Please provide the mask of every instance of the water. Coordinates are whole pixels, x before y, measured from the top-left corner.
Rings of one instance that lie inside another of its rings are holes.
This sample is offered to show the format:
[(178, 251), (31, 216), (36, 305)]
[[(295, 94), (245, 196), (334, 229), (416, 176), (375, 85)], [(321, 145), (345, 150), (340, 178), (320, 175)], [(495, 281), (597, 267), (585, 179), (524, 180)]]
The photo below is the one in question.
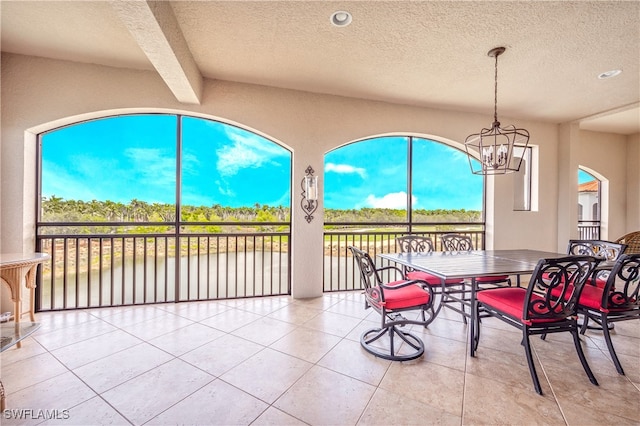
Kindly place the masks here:
[(137, 259), (135, 264), (129, 257), (124, 264), (114, 265), (113, 270), (106, 261), (102, 270), (92, 270), (90, 274), (85, 270), (76, 275), (75, 269), (67, 271), (66, 289), (62, 277), (56, 277), (52, 300), (51, 276), (45, 276), (38, 289), (41, 293), (41, 310), (122, 305), (179, 301), (276, 295), (289, 293), (288, 282), (288, 253), (265, 251), (266, 252), (228, 253), (184, 257), (180, 257), (180, 279), (176, 280), (176, 259), (148, 256), (146, 267), (143, 259)]

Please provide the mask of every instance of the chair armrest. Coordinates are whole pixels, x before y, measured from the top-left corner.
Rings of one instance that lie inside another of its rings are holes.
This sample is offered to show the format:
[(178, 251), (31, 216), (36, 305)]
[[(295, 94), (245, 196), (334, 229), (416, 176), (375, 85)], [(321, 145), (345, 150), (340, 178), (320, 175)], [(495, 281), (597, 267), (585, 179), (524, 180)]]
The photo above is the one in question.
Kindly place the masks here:
[(432, 287), (424, 280), (407, 280), (395, 285), (382, 284), (379, 286), (383, 292), (387, 290), (391, 291), (403, 288), (411, 285), (418, 284), (424, 290), (428, 292), (430, 296), (430, 300), (433, 300), (434, 294)]
[(378, 268), (377, 267), (376, 272), (379, 272), (387, 270), (394, 270), (399, 273), (400, 273), (401, 276), (405, 276), (404, 275), (403, 271), (399, 268), (395, 266), (387, 266), (385, 267)]

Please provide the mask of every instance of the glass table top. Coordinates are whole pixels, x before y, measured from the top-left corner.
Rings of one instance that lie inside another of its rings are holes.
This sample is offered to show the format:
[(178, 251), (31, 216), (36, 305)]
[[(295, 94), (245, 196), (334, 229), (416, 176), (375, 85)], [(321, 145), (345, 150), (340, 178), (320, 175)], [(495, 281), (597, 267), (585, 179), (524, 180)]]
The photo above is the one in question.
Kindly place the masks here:
[(0, 352), (4, 351), (30, 335), (40, 327), (39, 323), (24, 321), (18, 323), (12, 322), (0, 323)]

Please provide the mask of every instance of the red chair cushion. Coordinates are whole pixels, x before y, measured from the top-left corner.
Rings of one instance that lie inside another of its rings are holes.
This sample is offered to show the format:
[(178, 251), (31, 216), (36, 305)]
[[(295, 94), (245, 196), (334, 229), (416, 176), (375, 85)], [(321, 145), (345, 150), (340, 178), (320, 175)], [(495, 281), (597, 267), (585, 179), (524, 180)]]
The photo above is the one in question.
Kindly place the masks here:
[[(526, 293), (526, 289), (517, 287), (505, 287), (493, 289), (484, 290), (477, 293), (477, 300), (482, 303), (521, 321), (522, 323), (526, 323), (523, 319), (523, 309)], [(544, 323), (558, 321), (557, 319), (539, 318), (535, 318), (527, 321), (533, 323)], [(543, 298), (533, 293), (530, 300), (543, 300)]]
[[(579, 305), (592, 309), (597, 310), (601, 310), (601, 304), (603, 292), (603, 288), (598, 287), (593, 285), (585, 285), (580, 296)], [(563, 290), (563, 286), (559, 286), (552, 289), (551, 295), (557, 298), (561, 296)], [(570, 285), (568, 291), (565, 295), (566, 300), (566, 296), (570, 295), (573, 290), (573, 285)]]
[[(415, 271), (407, 273), (407, 278), (410, 280), (422, 280), (426, 282), (431, 286), (437, 286), (441, 285), (441, 278), (438, 277), (423, 271)], [(445, 285), (459, 285), (465, 282), (461, 279), (445, 279)]]
[[(389, 289), (384, 289), (385, 307), (386, 309), (391, 310), (409, 308), (427, 304), (430, 300), (430, 294), (418, 285), (416, 284), (391, 290)], [(404, 283), (407, 281), (398, 281), (387, 284), (387, 286), (392, 286)]]
[(595, 310), (600, 310), (601, 306), (602, 298), (604, 288), (592, 285), (584, 285), (578, 304)]
[(604, 288), (607, 282), (607, 279), (597, 278), (595, 280), (591, 278), (587, 281), (587, 284), (601, 288), (601, 289)]
[(475, 278), (477, 283), (490, 282), (496, 282), (505, 281), (507, 280), (509, 276), (508, 275), (504, 275), (502, 276), (489, 276), (477, 277)]

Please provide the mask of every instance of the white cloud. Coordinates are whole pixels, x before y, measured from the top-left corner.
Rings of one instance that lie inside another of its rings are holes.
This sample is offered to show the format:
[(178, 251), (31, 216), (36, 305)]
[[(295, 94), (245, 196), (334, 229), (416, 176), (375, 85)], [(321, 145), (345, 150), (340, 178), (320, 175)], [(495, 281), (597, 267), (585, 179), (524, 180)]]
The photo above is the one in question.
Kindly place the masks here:
[(197, 171), (200, 164), (198, 157), (194, 154), (185, 150), (183, 150), (181, 161), (182, 171), (183, 175), (188, 175), (186, 174), (193, 175)]
[(327, 163), (325, 166), (325, 173), (332, 172), (342, 174), (358, 174), (362, 179), (366, 178), (366, 169), (362, 168), (355, 167), (347, 164), (343, 164)]
[(129, 148), (124, 151), (124, 155), (132, 161), (133, 167), (133, 172), (139, 174), (142, 180), (138, 182), (141, 185), (166, 186), (175, 185), (175, 172), (176, 164), (174, 155), (165, 155), (161, 149), (149, 148)]
[(272, 158), (283, 156), (286, 151), (278, 145), (259, 136), (230, 127), (224, 130), (232, 144), (224, 146), (216, 151), (218, 157), (217, 166), (219, 173), (223, 176), (231, 176), (236, 174), (240, 169), (247, 168), (258, 168), (267, 163), (271, 163)]
[(99, 199), (91, 187), (91, 181), (84, 179), (79, 179), (73, 176), (65, 169), (60, 167), (54, 163), (43, 161), (42, 170), (42, 174), (43, 196), (48, 197), (55, 195), (64, 199), (86, 200)]
[[(407, 207), (407, 193), (403, 191), (399, 192), (389, 193), (380, 198), (375, 196), (371, 194), (366, 198), (365, 203), (366, 207), (378, 208), (399, 209), (403, 209)], [(412, 205), (415, 205), (417, 201), (417, 197), (412, 196)]]

